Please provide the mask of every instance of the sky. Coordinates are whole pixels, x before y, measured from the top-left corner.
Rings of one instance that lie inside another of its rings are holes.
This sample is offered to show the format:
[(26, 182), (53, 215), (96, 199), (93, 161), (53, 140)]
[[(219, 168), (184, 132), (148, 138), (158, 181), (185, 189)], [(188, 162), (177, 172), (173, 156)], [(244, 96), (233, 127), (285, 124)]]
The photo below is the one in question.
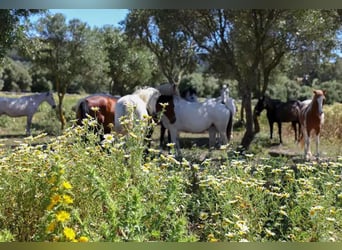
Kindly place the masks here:
[(119, 22), (125, 19), (125, 18), (128, 13), (128, 9), (49, 9), (51, 14), (61, 13), (66, 16), (67, 22), (72, 19), (76, 18), (82, 21), (87, 23), (91, 27), (101, 27), (105, 25), (113, 25), (119, 28)]

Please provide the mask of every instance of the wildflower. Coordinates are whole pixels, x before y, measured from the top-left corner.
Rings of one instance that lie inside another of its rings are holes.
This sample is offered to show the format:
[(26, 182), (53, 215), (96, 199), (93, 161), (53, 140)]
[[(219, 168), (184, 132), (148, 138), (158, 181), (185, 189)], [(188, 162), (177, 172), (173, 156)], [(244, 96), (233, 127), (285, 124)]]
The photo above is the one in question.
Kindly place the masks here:
[(76, 233), (75, 232), (72, 228), (66, 227), (65, 227), (63, 231), (64, 234), (67, 239), (72, 241), (75, 240)]
[(56, 176), (52, 176), (48, 181), (49, 184), (54, 184), (56, 181)]
[(105, 134), (104, 137), (104, 141), (110, 143), (112, 143), (114, 140), (114, 136), (111, 134)]
[(71, 189), (72, 188), (71, 184), (67, 181), (64, 181), (62, 184), (62, 186), (66, 189)]
[(46, 232), (49, 233), (53, 232), (56, 226), (56, 222), (55, 221), (51, 222), (48, 226), (47, 225)]
[(200, 212), (200, 216), (199, 216), (201, 220), (206, 220), (208, 217), (208, 213), (204, 212)]
[(71, 196), (69, 195), (63, 195), (62, 200), (63, 198), (63, 203), (68, 204), (72, 204), (73, 202), (73, 200)]
[(99, 111), (99, 107), (91, 107), (90, 109), (95, 112)]
[(79, 242), (87, 242), (90, 240), (87, 238), (88, 237), (82, 236), (79, 238)]
[(70, 213), (69, 213), (65, 211), (59, 211), (56, 215), (57, 222), (58, 221), (63, 222), (70, 219)]
[(51, 203), (56, 204), (61, 200), (61, 198), (59, 194), (54, 194), (51, 198)]
[(167, 156), (168, 161), (174, 164), (179, 165), (180, 165), (180, 162), (175, 159), (175, 158), (170, 155)]
[(240, 240), (238, 241), (240, 242), (250, 242), (246, 239), (242, 239)]
[(235, 225), (240, 231), (239, 230), (239, 234), (243, 235), (244, 234), (248, 232), (249, 230), (248, 225), (247, 227), (247, 222), (242, 220), (240, 220), (236, 222)]
[(167, 143), (166, 146), (170, 148), (174, 148), (175, 144), (176, 143)]
[(224, 235), (229, 238), (232, 238), (236, 235), (234, 233), (230, 232)]
[(326, 216), (326, 220), (330, 222), (335, 222), (336, 221), (335, 218), (327, 217)]
[(323, 207), (318, 205), (318, 206), (311, 207), (310, 212), (309, 210), (309, 215), (312, 217), (314, 217), (317, 213), (318, 212), (323, 210)]
[(287, 217), (288, 216), (286, 212), (284, 210), (281, 210), (278, 212), (282, 215)]
[(209, 242), (217, 242), (218, 240), (218, 238), (217, 240), (213, 234), (209, 234), (208, 237), (207, 236)]
[(139, 137), (132, 132), (130, 132), (129, 135), (134, 138), (135, 138), (135, 139)]
[(266, 228), (265, 231), (266, 231), (266, 235), (270, 237), (275, 236), (275, 233), (270, 230)]

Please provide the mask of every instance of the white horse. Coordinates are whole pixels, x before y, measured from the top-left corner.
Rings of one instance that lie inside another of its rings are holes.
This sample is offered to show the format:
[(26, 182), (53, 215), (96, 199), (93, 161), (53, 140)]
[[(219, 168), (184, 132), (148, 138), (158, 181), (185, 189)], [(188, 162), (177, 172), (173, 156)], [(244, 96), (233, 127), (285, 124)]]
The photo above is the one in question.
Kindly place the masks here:
[(128, 132), (124, 128), (121, 120), (124, 116), (128, 118), (132, 123), (131, 124), (135, 121), (135, 117), (138, 120), (142, 120), (146, 117), (155, 115), (156, 111), (156, 106), (157, 100), (160, 95), (160, 93), (157, 89), (150, 87), (140, 89), (136, 90), (133, 94), (126, 95), (120, 98), (117, 102), (115, 108), (115, 131), (118, 133), (125, 134)]
[[(213, 99), (205, 100), (207, 101), (201, 103), (197, 102), (189, 102), (178, 96), (173, 96), (169, 101), (166, 107), (166, 111), (162, 117), (161, 120), (164, 126), (170, 131), (171, 137), (171, 141), (175, 144), (178, 156), (180, 155), (179, 132), (202, 133), (205, 131), (209, 130), (209, 147), (213, 147), (215, 143), (215, 131), (218, 131), (220, 135), (220, 144), (227, 144), (230, 137), (230, 133), (232, 124), (232, 118), (230, 110), (223, 104), (218, 102)], [(167, 113), (170, 113), (168, 109), (173, 109), (174, 113), (175, 119), (168, 117)]]
[(25, 116), (27, 117), (26, 134), (29, 135), (31, 134), (30, 128), (31, 126), (33, 116), (37, 111), (38, 108), (43, 101), (45, 101), (50, 104), (52, 108), (56, 108), (56, 104), (52, 92), (47, 92), (15, 98), (0, 97), (0, 115), (4, 114), (13, 117), (18, 117)]

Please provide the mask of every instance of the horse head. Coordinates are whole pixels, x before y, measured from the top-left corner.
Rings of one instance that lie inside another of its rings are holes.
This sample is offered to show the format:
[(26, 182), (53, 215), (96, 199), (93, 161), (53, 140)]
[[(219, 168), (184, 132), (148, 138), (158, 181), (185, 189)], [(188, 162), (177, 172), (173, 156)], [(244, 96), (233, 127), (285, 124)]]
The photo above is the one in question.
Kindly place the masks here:
[(156, 106), (156, 113), (163, 112), (163, 116), (164, 114), (169, 120), (172, 125), (176, 120), (176, 116), (175, 114), (174, 107), (173, 96), (167, 95), (162, 95), (158, 98)]
[(46, 101), (50, 104), (53, 109), (57, 108), (56, 107), (56, 105), (53, 95), (54, 94), (50, 91), (46, 93)]
[(133, 95), (137, 95), (146, 105), (146, 108), (148, 112), (150, 115), (154, 115), (156, 112), (156, 104), (157, 100), (160, 95), (160, 91), (155, 88), (149, 87), (144, 87), (146, 88), (139, 89), (134, 92)]
[(261, 112), (265, 109), (266, 109), (267, 105), (267, 97), (263, 95), (263, 96), (259, 98), (257, 103), (254, 109), (254, 113), (258, 116), (260, 116)]
[(325, 99), (326, 91), (324, 90), (313, 90), (314, 95), (313, 100), (316, 100), (318, 105), (318, 112), (320, 116), (323, 112), (323, 106)]
[(191, 86), (190, 87), (186, 89), (186, 90), (181, 93), (181, 97), (190, 102), (198, 102), (197, 96), (197, 92), (196, 89)]

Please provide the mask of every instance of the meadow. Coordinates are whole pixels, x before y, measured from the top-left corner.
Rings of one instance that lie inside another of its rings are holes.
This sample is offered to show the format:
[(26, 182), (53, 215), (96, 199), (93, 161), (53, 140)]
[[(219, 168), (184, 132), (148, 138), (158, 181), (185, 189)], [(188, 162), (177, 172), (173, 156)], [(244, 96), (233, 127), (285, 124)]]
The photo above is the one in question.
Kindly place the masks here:
[[(233, 141), (224, 148), (207, 150), (207, 135), (181, 134), (183, 159), (175, 159), (173, 144), (168, 144), (169, 150), (158, 151), (158, 127), (156, 128), (148, 155), (144, 155), (144, 147), (142, 126), (135, 126), (129, 137), (118, 137), (113, 134), (106, 136), (102, 144), (98, 144), (98, 139), (92, 132), (95, 122), (89, 119), (83, 128), (73, 126), (74, 113), (71, 108), (81, 96), (71, 95), (65, 99), (65, 111), (68, 122), (67, 130), (61, 131), (55, 112), (46, 104), (42, 105), (33, 119), (33, 136), (24, 137), (25, 119), (0, 116), (0, 205), (0, 241), (59, 241), (88, 242), (109, 241), (113, 242), (132, 241), (153, 241), (192, 242), (197, 241), (220, 242), (251, 242), (281, 241), (310, 242), (342, 241), (342, 154), (341, 150), (342, 140), (342, 104), (324, 106), (326, 120), (322, 133), (321, 145), (322, 159), (303, 162), (301, 148), (293, 142), (294, 136), (289, 124), (283, 124), (284, 145), (278, 145), (277, 128), (273, 141), (269, 140), (269, 131), (264, 112), (260, 118), (261, 131), (256, 137), (248, 152), (241, 153), (236, 149), (244, 130), (235, 128)], [(277, 156), (271, 156), (269, 152), (278, 152)]]

